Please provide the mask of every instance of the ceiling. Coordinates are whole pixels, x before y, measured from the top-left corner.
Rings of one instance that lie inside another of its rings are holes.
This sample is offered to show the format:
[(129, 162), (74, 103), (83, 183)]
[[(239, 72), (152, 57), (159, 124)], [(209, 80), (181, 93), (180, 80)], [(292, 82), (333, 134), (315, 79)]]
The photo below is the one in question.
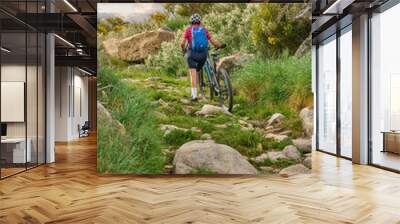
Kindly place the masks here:
[[(95, 74), (97, 69), (96, 35), (97, 13), (97, 0), (47, 0), (47, 5), (45, 0), (0, 0), (0, 24), (4, 40), (3, 45), (14, 50), (7, 55), (10, 60), (19, 58), (23, 58), (22, 55), (28, 55), (28, 59), (32, 57), (37, 48), (29, 43), (27, 46), (27, 52), (25, 52), (25, 31), (38, 33), (51, 32), (56, 34), (55, 41), (56, 66), (76, 66)], [(27, 37), (31, 37), (28, 33)]]

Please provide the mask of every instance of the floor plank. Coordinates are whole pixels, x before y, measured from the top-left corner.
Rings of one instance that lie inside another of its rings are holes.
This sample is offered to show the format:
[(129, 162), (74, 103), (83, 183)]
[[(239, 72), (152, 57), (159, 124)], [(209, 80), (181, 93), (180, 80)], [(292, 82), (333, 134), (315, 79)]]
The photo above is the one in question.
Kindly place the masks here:
[(311, 175), (296, 176), (291, 178), (282, 178), (277, 176), (247, 177), (141, 177), (118, 175), (101, 176), (96, 173), (96, 142), (94, 136), (67, 144), (57, 144), (56, 153), (56, 163), (40, 167), (0, 181), (0, 223), (179, 223), (375, 223), (400, 223), (400, 175), (368, 166), (353, 165), (350, 161), (340, 159), (318, 152), (313, 153), (313, 171)]

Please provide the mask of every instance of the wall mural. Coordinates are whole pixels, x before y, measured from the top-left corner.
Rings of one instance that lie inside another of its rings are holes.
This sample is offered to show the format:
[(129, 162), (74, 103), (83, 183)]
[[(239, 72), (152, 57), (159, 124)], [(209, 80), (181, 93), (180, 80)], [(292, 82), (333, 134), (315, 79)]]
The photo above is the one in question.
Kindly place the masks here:
[(259, 174), (289, 176), (299, 173), (309, 173), (311, 168), (311, 139), (313, 131), (313, 101), (311, 89), (311, 36), (310, 32), (311, 14), (310, 4), (243, 4), (135, 3), (129, 4), (103, 3), (98, 5), (98, 60), (99, 66), (97, 90), (98, 122), (97, 168), (99, 173), (144, 174)]

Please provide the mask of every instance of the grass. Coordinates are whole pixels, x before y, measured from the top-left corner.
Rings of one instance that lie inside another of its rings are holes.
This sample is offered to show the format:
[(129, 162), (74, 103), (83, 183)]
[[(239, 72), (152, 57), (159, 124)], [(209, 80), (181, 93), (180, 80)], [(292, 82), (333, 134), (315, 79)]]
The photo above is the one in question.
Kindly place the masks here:
[(98, 100), (104, 104), (110, 111), (114, 119), (120, 121), (126, 129), (126, 133), (123, 137), (116, 129), (106, 122), (104, 118), (99, 117), (99, 126), (98, 155), (98, 171), (102, 173), (136, 173), (140, 174), (155, 173), (162, 173), (165, 162), (165, 157), (161, 150), (162, 146), (161, 140), (162, 133), (157, 127), (156, 119), (152, 115), (154, 108), (145, 92), (138, 89), (134, 89), (119, 81), (118, 75), (116, 75), (114, 70), (108, 69), (103, 69), (99, 71), (98, 80), (98, 86), (111, 86), (111, 88), (107, 88), (105, 94), (98, 94), (99, 98)]
[(179, 147), (180, 146), (187, 142), (198, 139), (200, 139), (200, 138), (199, 134), (194, 132), (190, 130), (186, 131), (177, 129), (174, 129), (164, 137), (166, 144)]
[(269, 159), (267, 159), (262, 162), (257, 164), (257, 166), (261, 167), (262, 166), (268, 166), (277, 169), (282, 169), (287, 167), (298, 163), (297, 161), (290, 159), (280, 158), (276, 160), (278, 161), (273, 162)]
[[(254, 131), (244, 131), (237, 127), (228, 127), (230, 128), (214, 130), (211, 134), (213, 138), (217, 143), (224, 144), (228, 145), (237, 150), (243, 155), (250, 157), (254, 157), (260, 155), (264, 150), (273, 149), (281, 150), (292, 142), (289, 140), (280, 142), (276, 142), (272, 140), (264, 138), (262, 135)], [(263, 150), (260, 150), (257, 146), (261, 144)]]
[(192, 169), (190, 173), (191, 174), (200, 174), (204, 175), (206, 174), (208, 175), (213, 174), (217, 174), (217, 172), (215, 172), (209, 169), (205, 168), (194, 168), (196, 169)]
[(268, 119), (273, 113), (281, 113), (287, 117), (284, 124), (288, 129), (292, 130), (292, 137), (299, 137), (302, 133), (302, 124), (298, 114), (301, 108), (312, 105), (311, 78), (311, 59), (310, 55), (306, 55), (300, 58), (284, 55), (279, 58), (269, 60), (259, 56), (253, 61), (234, 71), (232, 76), (234, 87), (236, 91), (235, 102), (240, 105), (235, 108), (235, 114), (242, 116), (248, 116), (254, 119)]

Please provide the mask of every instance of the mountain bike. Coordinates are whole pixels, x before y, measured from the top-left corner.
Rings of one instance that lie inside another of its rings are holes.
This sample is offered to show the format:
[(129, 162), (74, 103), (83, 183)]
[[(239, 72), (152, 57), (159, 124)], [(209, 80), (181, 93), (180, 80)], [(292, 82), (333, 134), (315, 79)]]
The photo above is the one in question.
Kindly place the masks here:
[[(217, 64), (220, 58), (220, 54), (218, 50), (223, 48), (216, 48), (216, 50), (208, 55), (206, 62), (202, 70), (198, 72), (199, 88), (201, 94), (205, 95), (205, 91), (208, 91), (209, 98), (212, 100), (216, 98), (219, 102), (220, 106), (232, 113), (233, 103), (233, 91), (230, 79), (230, 75), (225, 69), (221, 68), (217, 69)], [(205, 70), (206, 77), (204, 77), (204, 72)]]

